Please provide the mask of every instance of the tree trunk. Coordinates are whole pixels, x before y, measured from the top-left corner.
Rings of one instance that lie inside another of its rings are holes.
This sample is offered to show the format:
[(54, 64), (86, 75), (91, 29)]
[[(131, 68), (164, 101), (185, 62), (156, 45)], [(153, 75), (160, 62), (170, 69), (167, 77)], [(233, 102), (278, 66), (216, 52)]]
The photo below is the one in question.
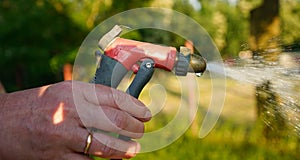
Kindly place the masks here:
[[(250, 40), (249, 38), (250, 49), (254, 52), (254, 56), (258, 56), (263, 60), (260, 62), (266, 65), (273, 64), (272, 62), (277, 62), (279, 57), (280, 50), (279, 43), (280, 30), (279, 7), (279, 0), (264, 0), (261, 6), (260, 6), (250, 11)], [(257, 116), (259, 121), (264, 121), (263, 132), (265, 139), (269, 142), (275, 142), (282, 137), (284, 133), (285, 121), (281, 114), (278, 110), (280, 106), (279, 99), (278, 95), (272, 91), (272, 84), (271, 80), (265, 80), (263, 83), (256, 86)]]
[(258, 7), (250, 11), (250, 37), (249, 41), (250, 49), (256, 53), (257, 53), (263, 57), (267, 62), (273, 62), (278, 60), (279, 48), (279, 43), (280, 29), (279, 6), (279, 0), (264, 0), (261, 6)]

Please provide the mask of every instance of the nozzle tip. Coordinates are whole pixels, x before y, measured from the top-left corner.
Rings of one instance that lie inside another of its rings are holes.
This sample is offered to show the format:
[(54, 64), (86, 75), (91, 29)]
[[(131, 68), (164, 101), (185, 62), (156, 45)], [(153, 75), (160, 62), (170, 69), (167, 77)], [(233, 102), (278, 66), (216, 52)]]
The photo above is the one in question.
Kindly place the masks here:
[(195, 54), (191, 54), (190, 57), (190, 61), (189, 70), (187, 71), (192, 72), (196, 73), (201, 74), (204, 72), (205, 72), (206, 68), (206, 59), (199, 55)]

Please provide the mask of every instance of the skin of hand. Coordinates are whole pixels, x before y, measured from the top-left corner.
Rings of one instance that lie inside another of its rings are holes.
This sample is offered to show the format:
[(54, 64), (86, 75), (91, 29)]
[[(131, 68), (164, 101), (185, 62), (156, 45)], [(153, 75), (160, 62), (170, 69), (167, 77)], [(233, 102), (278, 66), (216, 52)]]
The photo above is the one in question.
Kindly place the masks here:
[[(144, 122), (151, 120), (151, 114), (144, 104), (136, 99), (125, 93), (105, 86), (75, 81), (66, 81), (55, 84), (32, 89), (5, 94), (0, 94), (0, 159), (13, 160), (14, 159), (22, 160), (49, 159), (54, 160), (58, 159), (75, 160), (87, 160), (92, 159), (88, 156), (83, 154), (89, 132), (87, 128), (93, 128), (108, 132), (112, 132), (135, 138), (141, 138), (144, 131)], [(99, 157), (108, 158), (133, 158), (140, 149), (139, 143), (132, 141), (124, 141), (108, 135), (103, 132), (94, 132), (92, 142), (88, 154)]]

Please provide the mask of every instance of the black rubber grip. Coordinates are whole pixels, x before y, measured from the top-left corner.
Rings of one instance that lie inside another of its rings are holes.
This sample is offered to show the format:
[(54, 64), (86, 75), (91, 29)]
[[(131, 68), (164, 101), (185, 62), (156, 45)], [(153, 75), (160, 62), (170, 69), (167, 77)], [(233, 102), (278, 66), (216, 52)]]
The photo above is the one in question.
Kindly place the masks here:
[(95, 76), (94, 83), (99, 84), (100, 84), (114, 88), (117, 88), (119, 84), (124, 77), (128, 71), (127, 70), (122, 64), (111, 58), (103, 54), (102, 56), (101, 54), (101, 60), (99, 66), (96, 71)]

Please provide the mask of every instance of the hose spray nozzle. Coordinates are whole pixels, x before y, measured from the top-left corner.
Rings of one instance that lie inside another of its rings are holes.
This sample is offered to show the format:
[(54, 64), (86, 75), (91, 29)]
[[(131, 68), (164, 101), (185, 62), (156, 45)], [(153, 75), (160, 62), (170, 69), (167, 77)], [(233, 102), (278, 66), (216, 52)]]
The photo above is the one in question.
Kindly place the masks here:
[(180, 47), (180, 51), (177, 55), (175, 70), (175, 74), (179, 76), (184, 76), (189, 72), (195, 73), (196, 75), (200, 77), (206, 69), (206, 61), (202, 56), (195, 54), (191, 54), (191, 52), (189, 48), (185, 47)]

